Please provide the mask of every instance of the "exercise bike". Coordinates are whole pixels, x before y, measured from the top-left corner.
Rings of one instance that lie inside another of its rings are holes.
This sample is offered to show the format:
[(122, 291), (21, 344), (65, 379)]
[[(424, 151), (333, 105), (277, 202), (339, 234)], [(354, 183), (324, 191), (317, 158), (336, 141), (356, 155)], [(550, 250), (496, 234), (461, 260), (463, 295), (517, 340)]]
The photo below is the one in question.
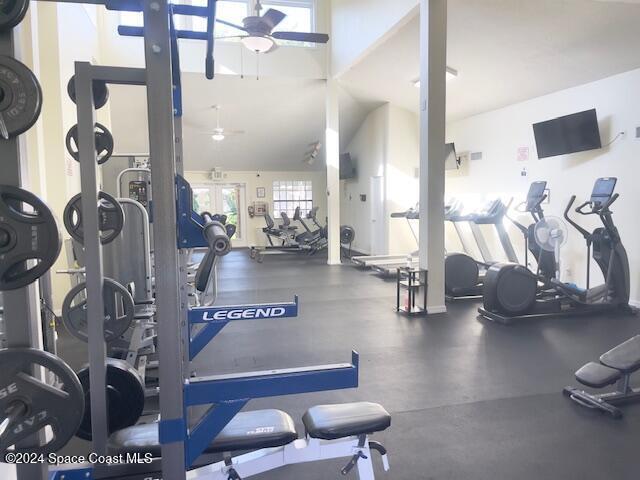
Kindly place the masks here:
[[(564, 217), (585, 239), (587, 246), (587, 287), (583, 289), (571, 284), (561, 282), (557, 277), (551, 279), (547, 290), (541, 294), (537, 285), (545, 279), (521, 265), (509, 263), (496, 264), (489, 269), (485, 278), (485, 286), (483, 298), (483, 307), (478, 310), (483, 317), (500, 323), (509, 324), (521, 319), (590, 314), (608, 312), (629, 312), (630, 279), (628, 258), (617, 228), (614, 223), (610, 207), (620, 197), (615, 191), (616, 178), (600, 178), (596, 182), (589, 200), (574, 209), (580, 215), (597, 215), (603, 226), (590, 232), (582, 227), (569, 217), (569, 212), (575, 203), (576, 197), (572, 196), (564, 212)], [(590, 286), (590, 263), (591, 253), (602, 272), (605, 282), (595, 287)]]

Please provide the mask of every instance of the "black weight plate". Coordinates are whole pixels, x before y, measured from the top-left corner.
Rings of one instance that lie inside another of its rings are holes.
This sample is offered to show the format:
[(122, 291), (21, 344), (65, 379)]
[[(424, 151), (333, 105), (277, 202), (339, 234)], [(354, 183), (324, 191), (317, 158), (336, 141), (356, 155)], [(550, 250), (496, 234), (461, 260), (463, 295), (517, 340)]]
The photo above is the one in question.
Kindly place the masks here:
[[(84, 415), (84, 393), (78, 378), (71, 368), (59, 358), (47, 352), (26, 348), (0, 350), (0, 390), (4, 395), (0, 396), (0, 412), (4, 413), (17, 402), (22, 402), (26, 407), (26, 412), (12, 422), (0, 437), (0, 453), (3, 459), (12, 446), (49, 426), (53, 435), (48, 437), (45, 445), (33, 447), (16, 447), (13, 451), (17, 453), (29, 453), (46, 454), (58, 451), (74, 436)], [(34, 367), (45, 367), (45, 382), (37, 375), (33, 375)], [(56, 379), (51, 379), (50, 373), (54, 374)]]
[[(110, 131), (103, 125), (97, 122), (94, 127), (97, 162), (100, 166), (105, 163), (110, 159), (113, 154), (114, 146), (114, 140)], [(65, 141), (68, 153), (77, 161), (79, 161), (78, 127), (76, 123), (68, 132)]]
[[(103, 245), (112, 242), (121, 233), (125, 221), (123, 208), (120, 204), (113, 196), (101, 191), (98, 196), (99, 200), (99, 228), (101, 232), (100, 240)], [(70, 236), (81, 244), (84, 244), (84, 229), (82, 217), (82, 201), (81, 194), (76, 194), (68, 203), (65, 208), (63, 215), (63, 219), (65, 227)]]
[(34, 125), (40, 115), (42, 104), (42, 91), (38, 80), (28, 67), (11, 57), (0, 55), (0, 138), (12, 138), (26, 131)]
[[(93, 89), (94, 105), (96, 109), (100, 109), (108, 102), (109, 98), (109, 91), (105, 81), (95, 80), (93, 82)], [(68, 83), (67, 87), (67, 91), (70, 98), (75, 104), (76, 100), (75, 77), (76, 76), (72, 76)]]
[(0, 33), (11, 29), (19, 24), (24, 18), (28, 10), (29, 4), (29, 0), (0, 0)]
[[(106, 382), (107, 400), (108, 434), (136, 424), (140, 418), (144, 409), (145, 397), (144, 385), (139, 373), (124, 360), (107, 358)], [(78, 377), (83, 388), (86, 407), (82, 421), (76, 435), (85, 440), (92, 441), (91, 420), (90, 383), (89, 379), (90, 373), (89, 367), (86, 366), (78, 372)]]
[(28, 10), (29, 4), (29, 0), (0, 0), (0, 33), (11, 29), (19, 24), (24, 18)]
[[(105, 277), (103, 288), (104, 316), (104, 338), (107, 343), (120, 338), (130, 327), (134, 317), (135, 309), (133, 299), (128, 290), (117, 282)], [(86, 299), (80, 300), (79, 295), (86, 290), (86, 283), (82, 282), (71, 289), (63, 301), (62, 312), (62, 321), (69, 333), (84, 342), (88, 342), (88, 330), (87, 307)]]
[[(50, 269), (58, 257), (62, 244), (61, 236), (54, 216), (49, 208), (36, 196), (32, 193), (14, 186), (0, 185), (0, 291), (11, 290), (23, 287), (30, 284), (39, 278)], [(23, 205), (27, 205), (31, 208), (26, 212)]]

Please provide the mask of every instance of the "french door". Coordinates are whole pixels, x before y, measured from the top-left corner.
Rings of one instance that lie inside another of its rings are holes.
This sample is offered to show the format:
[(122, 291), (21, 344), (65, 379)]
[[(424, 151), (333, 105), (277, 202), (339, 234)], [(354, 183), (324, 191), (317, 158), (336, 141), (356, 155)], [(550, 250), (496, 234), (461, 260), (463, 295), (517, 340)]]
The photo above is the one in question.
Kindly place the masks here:
[(208, 184), (206, 185), (197, 185), (193, 187), (194, 201), (194, 209), (199, 213), (207, 211), (212, 214), (223, 214), (227, 216), (227, 223), (236, 225), (237, 229), (233, 241), (233, 247), (247, 247), (245, 207), (246, 189), (244, 184)]

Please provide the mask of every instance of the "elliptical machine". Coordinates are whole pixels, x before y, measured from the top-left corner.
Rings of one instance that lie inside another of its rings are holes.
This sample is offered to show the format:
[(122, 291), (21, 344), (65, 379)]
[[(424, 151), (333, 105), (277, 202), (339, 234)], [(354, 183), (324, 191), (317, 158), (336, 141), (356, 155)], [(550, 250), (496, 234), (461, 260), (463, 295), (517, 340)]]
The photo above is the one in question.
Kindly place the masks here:
[[(489, 269), (485, 278), (485, 286), (483, 298), (484, 308), (479, 308), (479, 313), (486, 318), (506, 325), (521, 319), (592, 314), (606, 312), (629, 312), (630, 278), (628, 257), (612, 217), (611, 205), (620, 197), (615, 191), (616, 178), (601, 178), (596, 181), (590, 199), (574, 209), (580, 215), (597, 215), (603, 226), (589, 232), (569, 217), (569, 213), (576, 199), (575, 195), (571, 197), (563, 216), (585, 239), (587, 246), (587, 287), (583, 289), (571, 284), (564, 283), (555, 278), (550, 279), (550, 288), (541, 293), (538, 289), (538, 282), (544, 280), (523, 266), (509, 263), (497, 264)], [(591, 253), (602, 272), (606, 283), (590, 288), (590, 261)]]
[(523, 235), (525, 243), (525, 266), (529, 267), (529, 253), (533, 256), (536, 262), (537, 274), (542, 281), (542, 288), (549, 286), (551, 279), (555, 277), (556, 269), (556, 260), (554, 251), (544, 250), (535, 239), (535, 229), (537, 224), (545, 219), (542, 203), (547, 199), (546, 189), (547, 185), (547, 181), (536, 181), (531, 184), (526, 201), (516, 207), (515, 210), (521, 213), (529, 213), (534, 222), (527, 226), (524, 225), (507, 215), (507, 218), (520, 230)]

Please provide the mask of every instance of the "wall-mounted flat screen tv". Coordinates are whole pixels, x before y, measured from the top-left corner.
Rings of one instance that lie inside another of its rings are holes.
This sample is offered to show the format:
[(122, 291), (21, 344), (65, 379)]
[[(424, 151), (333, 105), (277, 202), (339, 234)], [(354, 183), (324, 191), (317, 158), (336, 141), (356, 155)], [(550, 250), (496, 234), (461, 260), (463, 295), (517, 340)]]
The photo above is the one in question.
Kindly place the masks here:
[(459, 169), (460, 165), (459, 160), (460, 160), (456, 152), (455, 143), (448, 143), (445, 147), (445, 170), (455, 170)]
[(598, 149), (602, 147), (596, 110), (592, 109), (581, 112), (534, 124), (533, 128), (539, 158), (544, 158), (590, 150)]
[(351, 179), (356, 177), (356, 170), (353, 163), (351, 156), (348, 152), (339, 156), (340, 157), (339, 176), (340, 180), (344, 180)]

